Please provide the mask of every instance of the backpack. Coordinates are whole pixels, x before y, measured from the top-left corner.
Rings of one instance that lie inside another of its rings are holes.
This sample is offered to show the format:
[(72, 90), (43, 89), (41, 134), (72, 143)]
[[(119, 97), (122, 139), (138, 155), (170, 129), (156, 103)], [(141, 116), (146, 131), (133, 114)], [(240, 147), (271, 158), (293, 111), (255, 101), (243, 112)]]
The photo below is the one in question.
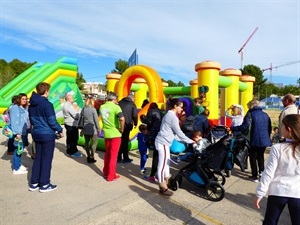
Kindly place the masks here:
[(194, 124), (196, 120), (195, 116), (194, 116), (191, 115), (187, 117), (183, 123), (182, 122), (181, 128), (184, 133), (191, 132), (194, 130)]
[(3, 112), (2, 116), (2, 120), (7, 124), (9, 123), (9, 110), (7, 109)]

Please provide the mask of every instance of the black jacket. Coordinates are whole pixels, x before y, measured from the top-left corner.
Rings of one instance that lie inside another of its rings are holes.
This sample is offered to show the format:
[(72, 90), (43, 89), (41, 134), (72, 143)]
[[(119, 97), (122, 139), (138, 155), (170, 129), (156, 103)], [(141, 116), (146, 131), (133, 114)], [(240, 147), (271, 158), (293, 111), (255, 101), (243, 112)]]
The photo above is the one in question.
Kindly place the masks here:
[(138, 118), (137, 113), (137, 109), (135, 104), (130, 97), (125, 97), (118, 103), (122, 110), (122, 112), (124, 116), (125, 120), (125, 124), (127, 125), (132, 124), (135, 126), (137, 126)]

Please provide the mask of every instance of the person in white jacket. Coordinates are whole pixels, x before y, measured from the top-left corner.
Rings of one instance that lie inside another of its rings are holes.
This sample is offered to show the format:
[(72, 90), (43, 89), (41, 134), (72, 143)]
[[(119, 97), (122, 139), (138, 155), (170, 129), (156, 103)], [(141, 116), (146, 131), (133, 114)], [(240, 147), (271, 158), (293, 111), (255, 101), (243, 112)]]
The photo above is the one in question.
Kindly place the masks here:
[(286, 138), (286, 142), (276, 144), (272, 146), (266, 167), (262, 174), (259, 185), (257, 186), (256, 193), (256, 197), (254, 203), (256, 208), (260, 208), (260, 201), (268, 192), (267, 206), (263, 225), (273, 225), (277, 224), (280, 216), (286, 204), (288, 205), (289, 212), (291, 217), (292, 225), (300, 225), (300, 114), (290, 114), (282, 119), (282, 135)]
[(238, 104), (233, 104), (235, 105), (232, 105), (226, 110), (225, 115), (230, 118), (231, 118), (232, 122), (231, 121), (231, 126), (238, 126), (242, 124), (243, 122), (244, 115), (244, 111), (243, 106)]

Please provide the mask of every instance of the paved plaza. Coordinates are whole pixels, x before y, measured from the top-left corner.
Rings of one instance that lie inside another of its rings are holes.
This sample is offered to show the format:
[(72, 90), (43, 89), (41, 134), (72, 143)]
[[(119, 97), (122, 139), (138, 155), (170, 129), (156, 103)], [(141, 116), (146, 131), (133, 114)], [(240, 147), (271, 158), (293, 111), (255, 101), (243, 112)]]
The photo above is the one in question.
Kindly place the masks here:
[[(97, 151), (95, 164), (87, 164), (85, 156), (81, 158), (70, 158), (65, 153), (65, 137), (57, 141), (52, 168), (51, 182), (58, 186), (57, 190), (47, 193), (29, 192), (27, 187), (30, 176), (32, 160), (26, 151), (22, 157), (22, 164), (29, 167), (29, 173), (25, 175), (12, 175), (11, 162), (12, 156), (6, 155), (6, 138), (1, 134), (0, 143), (0, 183), (1, 187), (0, 196), (0, 224), (7, 225), (56, 225), (60, 224), (69, 225), (114, 225), (122, 224), (151, 225), (160, 224), (181, 225), (185, 224), (196, 225), (258, 225), (262, 223), (266, 205), (266, 199), (263, 199), (260, 210), (253, 208), (253, 197), (257, 183), (246, 180), (250, 172), (243, 173), (235, 166), (232, 172), (232, 176), (226, 180), (224, 187), (226, 192), (224, 200), (217, 202), (212, 202), (205, 199), (203, 190), (192, 185), (184, 179), (181, 187), (170, 198), (159, 195), (157, 184), (150, 183), (143, 179), (144, 174), (140, 174), (139, 165), (139, 156), (137, 151), (131, 151), (130, 157), (134, 159), (132, 164), (118, 164), (117, 171), (121, 178), (113, 182), (108, 182), (102, 178), (103, 158), (105, 152)], [(289, 214), (286, 209), (282, 214), (279, 224), (290, 225)], [(172, 165), (171, 171), (173, 175), (183, 165), (182, 161), (179, 165)], [(147, 169), (150, 171), (151, 159), (147, 161)], [(80, 151), (84, 152), (83, 148), (79, 146)]]

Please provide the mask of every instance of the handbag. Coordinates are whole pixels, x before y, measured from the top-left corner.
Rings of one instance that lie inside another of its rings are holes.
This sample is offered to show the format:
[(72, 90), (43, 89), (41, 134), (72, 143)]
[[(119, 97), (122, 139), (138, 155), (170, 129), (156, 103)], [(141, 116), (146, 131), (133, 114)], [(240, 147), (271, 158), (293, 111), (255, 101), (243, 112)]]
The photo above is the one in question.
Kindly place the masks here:
[(14, 141), (14, 146), (17, 147), (17, 155), (21, 155), (24, 151), (24, 147), (22, 139), (15, 138)]
[(13, 132), (10, 126), (11, 125), (5, 125), (3, 128), (2, 133), (3, 135), (9, 138), (12, 138), (13, 136)]
[(77, 126), (78, 129), (83, 129), (84, 125), (84, 108), (83, 108), (80, 114), (80, 115)]

